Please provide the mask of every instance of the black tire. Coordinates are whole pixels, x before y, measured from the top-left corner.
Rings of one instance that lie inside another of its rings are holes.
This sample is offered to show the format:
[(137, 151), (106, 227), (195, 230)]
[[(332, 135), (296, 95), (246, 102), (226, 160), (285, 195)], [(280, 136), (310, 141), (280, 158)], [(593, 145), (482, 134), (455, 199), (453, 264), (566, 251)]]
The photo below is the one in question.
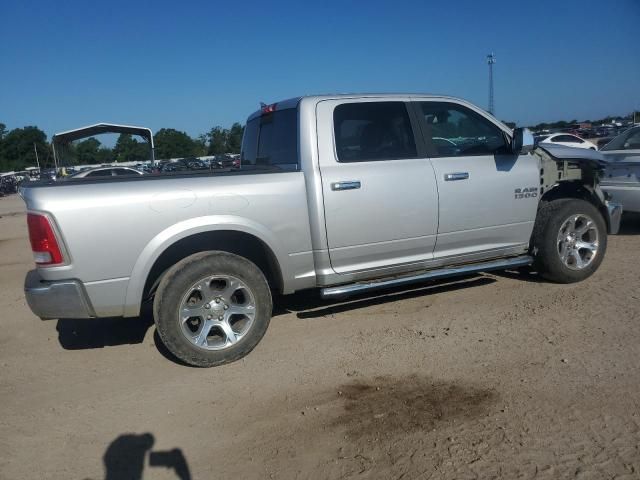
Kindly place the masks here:
[[(168, 270), (159, 284), (154, 301), (154, 318), (159, 336), (168, 350), (179, 359), (188, 364), (199, 367), (211, 367), (235, 361), (250, 353), (263, 337), (268, 327), (272, 313), (272, 298), (268, 283), (263, 273), (255, 264), (240, 256), (220, 251), (209, 251), (195, 254), (183, 259)], [(181, 325), (179, 311), (184, 297), (192, 286), (204, 278), (213, 275), (232, 276), (242, 281), (251, 292), (255, 303), (255, 312), (252, 323), (246, 333), (234, 344), (219, 350), (208, 350), (196, 345), (187, 339)]]
[[(531, 243), (531, 253), (535, 259), (533, 267), (538, 273), (546, 279), (558, 283), (572, 283), (581, 281), (589, 277), (597, 270), (603, 259), (607, 248), (607, 232), (606, 223), (602, 215), (594, 205), (584, 200), (570, 199), (560, 199), (543, 203), (539, 209), (533, 231)], [(591, 262), (584, 269), (577, 270), (570, 268), (562, 261), (559, 249), (558, 235), (563, 224), (571, 215), (586, 215), (593, 220), (598, 236), (598, 249)]]

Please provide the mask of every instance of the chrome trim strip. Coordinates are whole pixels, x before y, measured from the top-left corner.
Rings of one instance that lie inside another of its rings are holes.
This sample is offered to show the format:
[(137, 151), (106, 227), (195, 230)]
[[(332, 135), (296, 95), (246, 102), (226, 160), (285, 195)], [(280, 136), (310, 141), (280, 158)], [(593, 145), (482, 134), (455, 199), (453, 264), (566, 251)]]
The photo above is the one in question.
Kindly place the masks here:
[(364, 292), (368, 292), (392, 287), (408, 285), (424, 281), (445, 278), (474, 273), (513, 268), (530, 265), (533, 261), (532, 257), (528, 255), (524, 255), (513, 258), (502, 259), (493, 261), (466, 265), (450, 268), (444, 268), (421, 273), (417, 275), (399, 277), (387, 280), (382, 280), (364, 283), (349, 284), (321, 289), (321, 297), (324, 299), (344, 297)]

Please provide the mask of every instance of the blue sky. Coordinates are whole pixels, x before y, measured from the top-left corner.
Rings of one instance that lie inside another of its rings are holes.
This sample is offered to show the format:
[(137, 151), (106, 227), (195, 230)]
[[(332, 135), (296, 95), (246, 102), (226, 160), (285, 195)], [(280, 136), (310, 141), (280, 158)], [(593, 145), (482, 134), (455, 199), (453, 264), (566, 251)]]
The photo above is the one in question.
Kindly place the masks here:
[(35, 124), (49, 134), (101, 121), (180, 129), (195, 136), (217, 125), (228, 126), (234, 121), (242, 121), (263, 101), (267, 103), (302, 94), (340, 92), (432, 92), (460, 96), (486, 108), (488, 84), (485, 54), (495, 52), (496, 116), (524, 125), (547, 120), (595, 118), (640, 109), (640, 0), (578, 1), (390, 1), (280, 2), (275, 0), (251, 1), (58, 2), (12, 1), (0, 2), (0, 121), (12, 128)]

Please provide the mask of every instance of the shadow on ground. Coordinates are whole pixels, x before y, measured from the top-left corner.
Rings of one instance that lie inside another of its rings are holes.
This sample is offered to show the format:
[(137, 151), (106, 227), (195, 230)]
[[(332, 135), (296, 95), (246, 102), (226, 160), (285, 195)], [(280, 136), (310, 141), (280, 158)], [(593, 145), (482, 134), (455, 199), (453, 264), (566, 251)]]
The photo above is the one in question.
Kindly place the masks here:
[(547, 283), (549, 282), (542, 277), (530, 267), (521, 267), (521, 268), (513, 270), (495, 271), (489, 273), (494, 276), (528, 282), (535, 283)]
[(70, 350), (93, 349), (121, 345), (142, 343), (148, 330), (153, 324), (153, 318), (150, 311), (145, 311), (142, 316), (134, 318), (103, 318), (81, 319), (59, 319), (56, 326), (60, 345), (65, 349)]
[(311, 319), (377, 305), (410, 299), (426, 295), (440, 293), (490, 284), (496, 282), (494, 278), (478, 275), (472, 275), (464, 277), (459, 277), (454, 280), (449, 279), (418, 284), (407, 288), (407, 286), (350, 297), (346, 299), (323, 300), (317, 290), (304, 291), (292, 295), (278, 297), (274, 302), (274, 316), (294, 312), (299, 319)]
[(635, 213), (626, 212), (628, 213), (623, 213), (623, 215), (620, 228), (619, 235), (640, 235), (640, 213)]
[[(145, 304), (140, 317), (128, 318), (117, 317), (109, 318), (67, 319), (59, 319), (56, 326), (60, 345), (67, 350), (97, 349), (112, 346), (141, 344), (144, 340), (148, 331), (154, 324), (151, 304)], [(190, 366), (174, 356), (165, 346), (156, 329), (153, 333), (153, 341), (159, 353), (167, 359), (184, 366)]]
[(177, 448), (165, 451), (151, 451), (156, 439), (151, 433), (137, 434), (128, 433), (118, 436), (108, 447), (103, 457), (105, 472), (105, 480), (141, 480), (146, 466), (150, 468), (164, 468), (174, 473), (175, 477), (180, 480), (191, 480), (191, 476), (187, 461), (181, 449)]
[[(441, 293), (490, 284), (496, 281), (495, 278), (479, 275), (473, 275), (450, 280), (434, 281), (424, 284), (387, 290), (340, 300), (322, 300), (317, 290), (300, 292), (289, 296), (279, 296), (274, 299), (274, 316), (293, 313), (300, 319), (312, 319), (382, 304), (405, 300), (431, 294)], [(145, 305), (141, 317), (131, 318), (59, 319), (56, 326), (60, 345), (67, 350), (97, 349), (112, 346), (143, 343), (149, 329), (154, 323), (150, 305)], [(177, 359), (167, 350), (156, 331), (154, 331), (154, 342), (158, 350), (164, 357), (181, 364), (187, 365)]]

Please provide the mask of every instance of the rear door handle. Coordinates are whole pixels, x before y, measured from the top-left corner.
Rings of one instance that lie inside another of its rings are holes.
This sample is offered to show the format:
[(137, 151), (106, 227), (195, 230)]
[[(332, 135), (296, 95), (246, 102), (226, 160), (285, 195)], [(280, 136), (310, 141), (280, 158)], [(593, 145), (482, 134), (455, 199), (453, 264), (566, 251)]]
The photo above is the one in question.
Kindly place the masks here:
[(353, 180), (355, 181), (344, 181), (331, 183), (331, 189), (335, 191), (337, 191), (357, 189), (361, 188), (361, 182), (359, 181)]
[(453, 173), (448, 173), (444, 175), (445, 182), (446, 181), (450, 181), (465, 180), (469, 178), (469, 173), (467, 172), (457, 172)]

